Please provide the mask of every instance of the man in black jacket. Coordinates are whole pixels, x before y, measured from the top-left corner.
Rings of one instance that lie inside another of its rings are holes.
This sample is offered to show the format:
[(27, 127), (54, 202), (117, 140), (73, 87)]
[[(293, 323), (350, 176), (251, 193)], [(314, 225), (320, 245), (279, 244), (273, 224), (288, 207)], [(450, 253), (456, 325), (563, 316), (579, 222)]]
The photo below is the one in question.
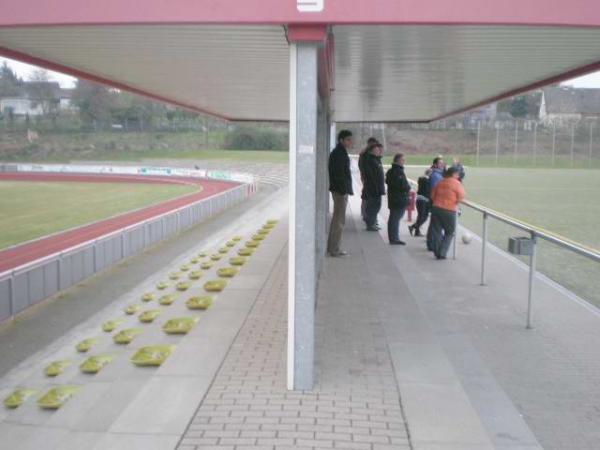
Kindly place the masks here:
[(364, 161), (364, 170), (362, 198), (366, 200), (366, 206), (365, 210), (367, 231), (378, 231), (377, 222), (377, 216), (381, 208), (381, 198), (385, 193), (385, 189), (384, 172), (381, 160), (383, 153), (383, 148), (381, 144), (376, 143), (369, 146)]
[(404, 169), (405, 159), (403, 154), (399, 153), (394, 156), (392, 167), (387, 171), (385, 180), (388, 187), (388, 206), (390, 211), (388, 221), (388, 237), (390, 245), (405, 245), (405, 242), (401, 241), (399, 235), (399, 223), (408, 205), (409, 199), (410, 185), (405, 174)]
[[(365, 159), (368, 153), (367, 152), (370, 145), (378, 143), (377, 139), (373, 137), (368, 138), (366, 147), (360, 152), (358, 160), (358, 166), (362, 183), (364, 184), (364, 165)], [(366, 205), (367, 203), (365, 198), (361, 194), (361, 217), (366, 224)]]
[(348, 155), (348, 150), (352, 148), (352, 133), (347, 130), (343, 130), (338, 133), (337, 145), (330, 154), (328, 167), (329, 173), (329, 190), (331, 191), (334, 205), (333, 212), (328, 239), (327, 249), (329, 256), (344, 256), (349, 253), (340, 249), (340, 245), (344, 226), (348, 195), (353, 195), (353, 191), (350, 164), (350, 159)]

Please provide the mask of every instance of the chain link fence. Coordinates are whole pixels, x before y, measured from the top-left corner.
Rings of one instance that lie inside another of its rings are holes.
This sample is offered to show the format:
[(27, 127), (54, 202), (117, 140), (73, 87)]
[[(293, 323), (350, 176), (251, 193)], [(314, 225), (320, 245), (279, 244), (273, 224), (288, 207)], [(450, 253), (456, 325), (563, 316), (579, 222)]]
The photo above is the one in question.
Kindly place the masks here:
[(355, 133), (355, 151), (360, 151), (363, 143), (372, 136), (380, 140), (384, 145), (388, 154), (400, 151), (408, 154), (413, 160), (422, 157), (424, 162), (436, 155), (460, 157), (465, 164), (478, 166), (555, 167), (600, 168), (600, 119), (583, 119), (578, 121), (546, 122), (535, 120), (452, 120), (448, 119), (426, 124), (338, 124), (338, 128), (347, 127)]

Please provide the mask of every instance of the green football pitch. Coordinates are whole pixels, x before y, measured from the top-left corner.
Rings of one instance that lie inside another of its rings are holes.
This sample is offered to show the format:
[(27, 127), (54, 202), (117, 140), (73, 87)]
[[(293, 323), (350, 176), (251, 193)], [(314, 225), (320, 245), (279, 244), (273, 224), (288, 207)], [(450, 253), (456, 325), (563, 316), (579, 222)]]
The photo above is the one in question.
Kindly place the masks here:
[(100, 220), (132, 210), (148, 206), (189, 193), (197, 191), (197, 187), (192, 186), (160, 184), (111, 183), (43, 182), (14, 181), (0, 181), (0, 249), (47, 235)]
[[(600, 249), (600, 171), (596, 170), (489, 168), (479, 168), (467, 167), (467, 175), (464, 182), (468, 199), (533, 225), (563, 236), (597, 250)], [(540, 241), (538, 257), (538, 267), (541, 272), (600, 307), (600, 265), (547, 242)], [(506, 250), (508, 237), (524, 235), (522, 231), (494, 220), (489, 221), (489, 233), (491, 242)], [(463, 206), (460, 223), (480, 236), (482, 228), (482, 214)], [(425, 169), (411, 167), (407, 171), (409, 176), (415, 180)]]

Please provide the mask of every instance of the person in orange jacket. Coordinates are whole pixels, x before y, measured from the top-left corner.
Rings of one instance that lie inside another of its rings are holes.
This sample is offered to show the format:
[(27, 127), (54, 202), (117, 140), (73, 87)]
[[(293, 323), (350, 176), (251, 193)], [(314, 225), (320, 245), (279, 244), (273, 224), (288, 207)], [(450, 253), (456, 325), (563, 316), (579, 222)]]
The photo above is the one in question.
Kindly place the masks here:
[(444, 174), (444, 179), (437, 184), (433, 189), (431, 195), (432, 205), (431, 220), (433, 243), (433, 250), (435, 255), (438, 260), (445, 259), (456, 230), (457, 214), (458, 205), (465, 198), (465, 191), (463, 186), (459, 179), (459, 170), (455, 167), (449, 167)]

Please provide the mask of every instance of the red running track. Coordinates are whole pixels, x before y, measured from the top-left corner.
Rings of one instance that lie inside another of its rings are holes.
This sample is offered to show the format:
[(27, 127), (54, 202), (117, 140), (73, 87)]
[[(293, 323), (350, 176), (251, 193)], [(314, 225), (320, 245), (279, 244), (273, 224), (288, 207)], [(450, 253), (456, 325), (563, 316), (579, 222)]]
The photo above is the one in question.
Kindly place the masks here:
[(160, 183), (191, 184), (201, 186), (203, 190), (170, 200), (145, 208), (120, 215), (60, 233), (52, 235), (0, 251), (0, 273), (21, 266), (25, 264), (96, 238), (134, 224), (171, 211), (236, 187), (239, 184), (230, 182), (183, 177), (83, 174), (70, 174), (0, 173), (0, 180), (13, 181), (73, 182), (142, 183)]

